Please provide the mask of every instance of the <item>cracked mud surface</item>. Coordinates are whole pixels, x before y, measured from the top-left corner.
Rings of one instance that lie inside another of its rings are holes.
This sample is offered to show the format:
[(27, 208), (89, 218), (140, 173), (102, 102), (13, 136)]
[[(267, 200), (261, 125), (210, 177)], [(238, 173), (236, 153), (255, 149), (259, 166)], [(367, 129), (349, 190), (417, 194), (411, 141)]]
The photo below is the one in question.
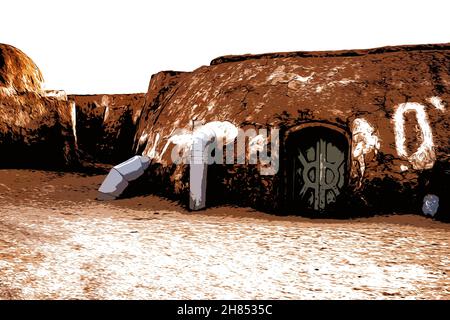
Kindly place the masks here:
[(277, 217), (242, 208), (225, 207), (209, 209), (200, 213), (190, 213), (178, 204), (153, 196), (124, 199), (108, 203), (95, 201), (96, 191), (104, 176), (84, 176), (79, 174), (21, 170), (0, 170), (0, 298), (7, 299), (202, 299), (300, 299), (304, 298), (395, 299), (403, 298), (426, 299), (450, 299), (450, 225), (413, 215), (387, 216), (350, 220), (314, 220), (297, 217)]

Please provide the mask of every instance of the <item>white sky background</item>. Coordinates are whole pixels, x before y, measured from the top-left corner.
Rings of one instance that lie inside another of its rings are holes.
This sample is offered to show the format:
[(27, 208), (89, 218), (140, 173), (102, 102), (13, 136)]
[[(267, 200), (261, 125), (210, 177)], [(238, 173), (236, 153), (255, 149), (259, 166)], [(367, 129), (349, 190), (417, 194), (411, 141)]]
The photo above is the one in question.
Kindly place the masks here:
[(151, 74), (164, 70), (190, 71), (202, 65), (207, 65), (214, 58), (221, 55), (289, 51), (369, 48), (388, 45), (450, 42), (450, 0), (403, 1), (386, 0), (368, 1), (359, 0), (331, 1), (316, 0), (304, 1), (273, 0), (269, 1), (222, 0), (186, 1), (165, 0), (149, 1), (129, 0), (125, 1), (101, 0), (54, 1), (50, 0), (0, 0), (0, 42), (18, 47), (34, 60), (43, 73), (47, 89), (62, 89), (69, 93), (126, 93), (146, 91)]

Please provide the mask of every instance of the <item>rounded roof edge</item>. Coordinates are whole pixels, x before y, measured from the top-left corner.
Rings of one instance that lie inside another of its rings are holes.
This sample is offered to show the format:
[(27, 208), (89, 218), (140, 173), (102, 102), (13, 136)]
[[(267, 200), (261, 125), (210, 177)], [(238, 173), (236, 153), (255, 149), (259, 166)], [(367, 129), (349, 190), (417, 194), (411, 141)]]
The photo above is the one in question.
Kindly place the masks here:
[(386, 46), (367, 49), (334, 50), (330, 51), (299, 51), (287, 52), (269, 53), (255, 54), (229, 55), (221, 56), (214, 59), (210, 62), (211, 66), (225, 63), (245, 61), (247, 60), (264, 59), (289, 58), (306, 58), (317, 57), (321, 58), (334, 57), (345, 57), (360, 56), (374, 54), (378, 54), (400, 52), (423, 51), (450, 50), (450, 41), (449, 43), (431, 44), (404, 45), (394, 46)]

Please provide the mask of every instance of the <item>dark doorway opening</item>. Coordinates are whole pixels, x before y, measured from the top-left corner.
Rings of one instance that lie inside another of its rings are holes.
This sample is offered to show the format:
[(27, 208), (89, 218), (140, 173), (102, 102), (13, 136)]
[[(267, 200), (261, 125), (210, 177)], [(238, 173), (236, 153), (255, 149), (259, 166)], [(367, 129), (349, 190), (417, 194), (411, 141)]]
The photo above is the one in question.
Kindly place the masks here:
[(290, 213), (300, 214), (334, 213), (342, 204), (342, 200), (348, 180), (347, 176), (349, 145), (347, 137), (341, 132), (322, 126), (311, 126), (292, 132), (286, 138), (286, 170), (285, 174), (286, 180), (286, 207)]

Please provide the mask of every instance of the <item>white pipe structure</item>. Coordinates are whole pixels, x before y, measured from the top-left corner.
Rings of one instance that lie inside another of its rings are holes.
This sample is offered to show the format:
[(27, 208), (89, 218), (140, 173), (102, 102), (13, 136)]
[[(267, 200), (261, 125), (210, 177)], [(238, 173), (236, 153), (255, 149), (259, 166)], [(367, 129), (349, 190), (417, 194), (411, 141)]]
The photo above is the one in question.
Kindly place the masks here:
[(192, 210), (199, 210), (206, 207), (207, 172), (207, 168), (210, 163), (210, 147), (213, 143), (217, 143), (218, 148), (216, 152), (222, 151), (223, 146), (233, 142), (238, 134), (238, 130), (232, 123), (225, 121), (226, 122), (214, 121), (202, 126), (193, 132), (190, 162), (190, 197), (189, 208)]
[(209, 146), (217, 140), (215, 132), (209, 128), (203, 127), (196, 131), (193, 135), (190, 166), (190, 201), (189, 206), (191, 210), (198, 210), (203, 209), (206, 205), (206, 195), (207, 177), (208, 155), (205, 151), (207, 150)]
[(128, 186), (129, 182), (133, 181), (140, 177), (149, 166), (150, 162), (150, 158), (143, 156), (135, 156), (124, 162), (119, 164), (112, 168), (98, 190), (98, 200), (111, 200), (115, 199), (120, 196), (123, 192)]

